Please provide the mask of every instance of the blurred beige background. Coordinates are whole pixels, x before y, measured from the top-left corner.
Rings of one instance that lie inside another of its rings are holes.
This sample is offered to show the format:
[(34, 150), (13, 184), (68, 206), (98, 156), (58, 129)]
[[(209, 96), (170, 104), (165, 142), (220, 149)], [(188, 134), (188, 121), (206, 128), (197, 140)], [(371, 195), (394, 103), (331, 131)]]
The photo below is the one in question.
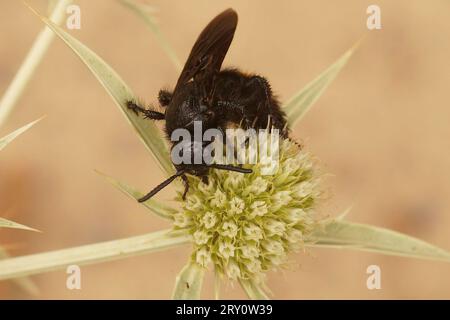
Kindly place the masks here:
[[(368, 35), (346, 68), (292, 134), (320, 158), (325, 171), (334, 175), (328, 180), (331, 196), (321, 211), (334, 216), (353, 203), (348, 219), (394, 229), (420, 238), (450, 250), (450, 125), (450, 63), (450, 4), (444, 0), (422, 1), (375, 1), (382, 9), (382, 30), (369, 32), (366, 28), (366, 8), (374, 1), (208, 1), (204, 0), (176, 1), (148, 0), (156, 9), (160, 27), (183, 62), (202, 28), (218, 13), (229, 6), (237, 9), (240, 19), (236, 35), (224, 64), (266, 75), (283, 102), (329, 65), (363, 35)], [(163, 175), (109, 97), (88, 70), (61, 41), (55, 40), (6, 126), (0, 129), (0, 136), (43, 115), (47, 117), (0, 153), (0, 215), (42, 230), (42, 234), (13, 230), (0, 230), (0, 243), (7, 245), (14, 256), (136, 235), (169, 227), (168, 223), (152, 215), (108, 184), (92, 171), (97, 168), (145, 191), (161, 181)], [(269, 284), (277, 299), (345, 299), (450, 298), (450, 264), (401, 258), (368, 253), (319, 249), (292, 257), (298, 268), (269, 275)], [(110, 63), (142, 99), (155, 104), (159, 88), (173, 86), (178, 75), (152, 34), (133, 14), (113, 0), (78, 0), (82, 14), (82, 28), (71, 32)], [(170, 297), (175, 277), (188, 258), (189, 247), (181, 247), (173, 250), (82, 268), (82, 290), (68, 291), (65, 285), (66, 273), (59, 271), (33, 277), (41, 290), (40, 298), (85, 299), (95, 298), (162, 299)], [(0, 1), (0, 95), (6, 89), (42, 25), (18, 0)], [(372, 264), (380, 265), (382, 272), (382, 290), (369, 291), (366, 287), (366, 267)], [(1, 282), (0, 298), (31, 298), (13, 284)], [(245, 298), (239, 286), (224, 288), (224, 298)], [(212, 278), (208, 275), (203, 297), (212, 298)], [(28, 1), (41, 12), (46, 12), (46, 1)], [(174, 190), (169, 188), (157, 197), (168, 201)]]

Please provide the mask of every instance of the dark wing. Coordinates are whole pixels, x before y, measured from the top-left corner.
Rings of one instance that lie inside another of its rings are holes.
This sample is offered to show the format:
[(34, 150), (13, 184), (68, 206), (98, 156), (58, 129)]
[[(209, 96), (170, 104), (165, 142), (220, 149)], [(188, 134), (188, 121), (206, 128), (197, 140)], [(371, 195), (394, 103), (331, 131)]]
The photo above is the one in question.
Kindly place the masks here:
[(194, 45), (178, 80), (174, 91), (184, 84), (193, 79), (197, 88), (201, 88), (204, 94), (210, 94), (213, 87), (214, 78), (220, 70), (223, 61), (230, 45), (232, 41), (237, 24), (238, 18), (237, 13), (232, 9), (227, 9), (216, 17), (207, 25), (198, 38)]

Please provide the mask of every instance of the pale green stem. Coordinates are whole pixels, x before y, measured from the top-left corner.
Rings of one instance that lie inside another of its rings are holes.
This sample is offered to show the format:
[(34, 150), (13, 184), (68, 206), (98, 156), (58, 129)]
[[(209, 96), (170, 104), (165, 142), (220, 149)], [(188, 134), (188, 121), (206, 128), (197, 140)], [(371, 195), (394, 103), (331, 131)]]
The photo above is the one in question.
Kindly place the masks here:
[[(11, 83), (0, 101), (0, 127), (3, 125), (9, 116), (38, 65), (44, 56), (51, 42), (55, 36), (53, 32), (46, 26), (39, 34)], [(73, 0), (60, 0), (54, 8), (50, 18), (53, 21), (57, 24), (60, 24), (63, 20), (65, 16), (65, 11), (68, 4), (70, 4)]]
[(190, 260), (176, 277), (176, 282), (172, 297), (175, 300), (196, 300), (200, 299), (201, 292), (205, 271), (206, 270)]

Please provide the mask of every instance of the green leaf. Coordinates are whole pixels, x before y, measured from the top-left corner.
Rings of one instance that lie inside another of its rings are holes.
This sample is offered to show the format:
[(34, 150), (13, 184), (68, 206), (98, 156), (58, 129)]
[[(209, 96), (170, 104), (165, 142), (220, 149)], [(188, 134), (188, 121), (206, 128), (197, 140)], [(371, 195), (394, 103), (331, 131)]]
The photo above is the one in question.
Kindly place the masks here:
[(158, 42), (169, 58), (179, 73), (182, 69), (182, 65), (175, 52), (160, 30), (154, 18), (151, 14), (151, 8), (147, 5), (135, 3), (134, 1), (126, 0), (118, 0), (122, 5), (129, 9), (139, 17), (143, 20), (147, 27), (152, 31), (156, 38)]
[(32, 8), (28, 7), (54, 32), (68, 46), (72, 49), (75, 54), (80, 58), (103, 86), (126, 117), (133, 126), (146, 146), (151, 152), (164, 172), (168, 174), (172, 173), (173, 169), (165, 142), (154, 122), (137, 115), (126, 107), (126, 102), (131, 100), (135, 101), (137, 100), (131, 90), (115, 71), (95, 53), (83, 44), (46, 18), (42, 16)]
[(308, 239), (306, 245), (313, 247), (326, 247), (377, 252), (384, 254), (426, 259), (439, 260), (450, 262), (450, 253), (444, 250), (416, 238), (397, 232), (387, 229), (364, 224), (355, 223), (339, 220), (331, 220), (320, 225)]
[[(0, 100), (0, 127), (6, 122), (13, 110), (22, 94), (32, 77), (36, 69), (42, 60), (54, 38), (53, 32), (49, 28), (45, 27), (38, 35), (17, 72)], [(50, 3), (51, 11), (50, 19), (57, 24), (60, 24), (66, 17), (65, 11), (67, 6), (73, 1), (69, 0), (59, 0), (56, 4), (55, 0), (52, 6)], [(17, 24), (21, 23), (16, 20)]]
[(325, 90), (331, 83), (346, 64), (356, 49), (360, 41), (345, 53), (335, 62), (328, 68), (319, 75), (319, 76), (309, 83), (301, 90), (297, 93), (287, 102), (283, 108), (286, 113), (289, 126), (292, 128), (296, 125), (311, 107), (319, 98), (323, 94)]
[[(16, 285), (24, 291), (32, 296), (37, 296), (40, 292), (39, 288), (37, 286), (31, 279), (27, 277), (22, 277), (24, 278), (17, 278), (13, 280)], [(0, 247), (0, 260), (9, 258), (10, 257), (7, 251), (2, 247)]]
[(189, 243), (191, 239), (190, 235), (184, 234), (170, 235), (170, 229), (128, 238), (98, 243), (71, 248), (19, 257), (13, 258), (0, 261), (0, 280), (20, 277), (52, 271), (52, 270), (63, 269), (72, 264), (80, 265), (84, 265), (120, 259), (132, 256), (145, 254), (170, 248)]
[(38, 232), (40, 232), (40, 231), (29, 227), (6, 219), (0, 217), (0, 228), (12, 228), (26, 230)]
[[(166, 219), (172, 219), (173, 214), (177, 213), (177, 210), (158, 201), (153, 199), (150, 199), (145, 202), (141, 204), (148, 209), (159, 216)], [(103, 173), (95, 171), (102, 176), (110, 183), (125, 194), (132, 198), (136, 200), (144, 196), (144, 194), (121, 182)]]
[(196, 300), (200, 299), (201, 292), (204, 275), (204, 269), (195, 263), (189, 262), (181, 271), (176, 278), (176, 282), (172, 298), (176, 300)]
[(18, 129), (13, 132), (2, 138), (0, 138), (0, 151), (7, 146), (7, 145), (21, 134), (28, 130), (30, 128), (35, 124), (41, 120), (42, 118), (39, 119), (34, 121)]
[(242, 287), (250, 299), (255, 300), (269, 300), (269, 298), (265, 292), (264, 291), (262, 287), (253, 281), (249, 280), (240, 280), (241, 287)]

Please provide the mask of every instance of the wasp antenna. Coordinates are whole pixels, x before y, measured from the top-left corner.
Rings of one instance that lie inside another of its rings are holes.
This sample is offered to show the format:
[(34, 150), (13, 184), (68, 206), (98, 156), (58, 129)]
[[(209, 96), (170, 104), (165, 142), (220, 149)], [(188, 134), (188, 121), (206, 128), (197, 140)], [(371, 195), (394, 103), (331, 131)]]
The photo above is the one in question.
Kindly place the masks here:
[(168, 185), (175, 179), (180, 176), (184, 174), (185, 172), (184, 170), (180, 170), (157, 186), (151, 191), (147, 194), (141, 198), (138, 199), (138, 202), (142, 203), (148, 200), (164, 188)]
[(221, 170), (225, 170), (238, 172), (243, 173), (252, 173), (253, 171), (252, 169), (248, 169), (231, 165), (213, 164), (209, 164), (208, 167)]

